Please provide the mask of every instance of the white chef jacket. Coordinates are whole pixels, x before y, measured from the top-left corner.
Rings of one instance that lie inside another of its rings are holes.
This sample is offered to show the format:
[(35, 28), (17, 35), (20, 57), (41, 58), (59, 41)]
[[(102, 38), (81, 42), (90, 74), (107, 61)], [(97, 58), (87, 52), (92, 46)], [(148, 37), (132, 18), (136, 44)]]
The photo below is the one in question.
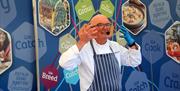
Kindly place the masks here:
[[(60, 66), (67, 70), (71, 70), (78, 66), (78, 70), (80, 81), (80, 87), (81, 91), (87, 91), (87, 90), (90, 86), (93, 80), (94, 76), (94, 66), (93, 51), (90, 42), (89, 42), (85, 44), (79, 52), (79, 50), (76, 44), (70, 48), (65, 52), (61, 55), (59, 62)], [(121, 69), (121, 65), (136, 67), (137, 66), (140, 64), (142, 59), (140, 51), (140, 46), (138, 46), (138, 50), (134, 49), (128, 49), (120, 45), (116, 42), (108, 40), (107, 41), (105, 44), (101, 45), (99, 44), (93, 39), (92, 41), (96, 54), (101, 54), (112, 53), (112, 52), (110, 48), (111, 47), (113, 51), (114, 52), (119, 64), (119, 68)]]

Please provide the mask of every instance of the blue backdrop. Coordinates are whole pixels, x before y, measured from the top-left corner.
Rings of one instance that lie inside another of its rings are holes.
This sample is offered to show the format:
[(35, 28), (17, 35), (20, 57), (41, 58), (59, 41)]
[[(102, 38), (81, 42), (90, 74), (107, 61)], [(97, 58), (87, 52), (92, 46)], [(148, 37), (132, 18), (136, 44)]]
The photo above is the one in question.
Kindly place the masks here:
[[(179, 1), (177, 0), (141, 0), (141, 2), (145, 4), (147, 11), (146, 10), (147, 16), (147, 26), (137, 35), (132, 35), (132, 36), (141, 47), (142, 57), (142, 62), (140, 66), (136, 68), (128, 67), (123, 67), (122, 72), (123, 70), (122, 85), (122, 91), (175, 91), (179, 91), (180, 89), (180, 65), (171, 58), (167, 56), (166, 52), (165, 39), (165, 33), (171, 25), (173, 25), (175, 21), (179, 21), (180, 20), (179, 11)], [(50, 88), (50, 90), (63, 91), (79, 91), (79, 82), (74, 85), (67, 82), (64, 76), (63, 70), (62, 68), (57, 65), (59, 65), (58, 61), (60, 56), (55, 60), (58, 51), (60, 46), (59, 41), (61, 37), (70, 32), (73, 37), (75, 37), (75, 29), (73, 29), (73, 23), (71, 20), (71, 25), (63, 32), (57, 36), (55, 36), (50, 33), (46, 30), (38, 23), (39, 30), (37, 31), (40, 32), (44, 31), (44, 34), (40, 33), (39, 33), (40, 37), (45, 36), (45, 41), (46, 45), (44, 49), (40, 48), (40, 50), (44, 50), (47, 52), (43, 52), (39, 51), (40, 56), (38, 61), (39, 63), (39, 74), (40, 74), (38, 78), (40, 81), (40, 90), (44, 90), (46, 89), (41, 79), (42, 73), (44, 69), (45, 68), (54, 62), (55, 62), (53, 66), (53, 67), (58, 68), (58, 71), (60, 75), (59, 77), (58, 84), (54, 87)], [(78, 1), (79, 0), (68, 0), (70, 5), (70, 15), (73, 19), (77, 25), (77, 27), (82, 26), (84, 22), (80, 23), (80, 26), (79, 24), (79, 20), (77, 16), (77, 12), (75, 11), (75, 7)], [(120, 3), (120, 0), (111, 0), (115, 8), (115, 11), (113, 17), (112, 17), (115, 21), (115, 15), (116, 15), (118, 11), (118, 7)], [(92, 0), (95, 11), (98, 11), (102, 0)], [(120, 26), (122, 23), (121, 12), (120, 10), (120, 15), (117, 20), (119, 20), (117, 22)], [(122, 0), (122, 3), (126, 2), (126, 0)], [(112, 39), (116, 41), (116, 38)]]
[[(58, 78), (59, 78), (56, 86), (49, 89), (51, 91), (57, 90), (58, 91), (79, 91), (79, 80), (76, 78), (72, 78), (75, 85), (68, 82), (64, 77), (63, 69), (59, 65), (58, 61), (60, 54), (58, 57), (59, 45), (59, 40), (66, 34), (70, 32), (73, 37), (75, 37), (75, 30), (72, 28), (74, 27), (72, 23), (66, 30), (57, 36), (53, 35), (46, 30), (38, 23), (39, 46), (39, 50), (38, 71), (39, 77), (37, 77), (40, 83), (39, 84), (39, 88), (36, 83), (36, 69), (35, 64), (34, 49), (35, 41), (34, 43), (33, 23), (32, 0), (0, 0), (0, 27), (6, 31), (11, 35), (12, 41), (12, 53), (13, 63), (11, 67), (6, 71), (0, 75), (0, 91), (6, 91), (10, 90), (14, 91), (36, 91), (37, 87), (42, 91), (47, 90), (44, 85), (41, 79), (42, 70), (53, 63), (52, 69), (54, 67), (58, 69), (59, 74)], [(147, 26), (137, 35), (131, 35), (141, 47), (142, 57), (142, 63), (139, 67), (135, 68), (127, 67), (123, 67), (122, 72), (123, 72), (122, 83), (122, 91), (180, 91), (180, 65), (166, 54), (165, 37), (165, 33), (167, 29), (173, 25), (175, 21), (180, 21), (180, 0), (140, 0), (146, 5), (147, 11)], [(70, 13), (72, 17), (76, 24), (80, 23), (74, 8), (78, 0), (68, 0), (70, 5)], [(92, 0), (95, 11), (99, 10), (100, 4), (102, 0)], [(115, 13), (118, 12), (119, 0), (111, 0), (115, 8)], [(120, 26), (122, 23), (121, 14), (121, 10), (117, 21)], [(114, 14), (112, 18), (115, 19), (115, 14)], [(126, 0), (122, 0), (123, 4)], [(34, 0), (38, 3), (39, 0)], [(114, 42), (117, 39), (114, 37)], [(82, 26), (83, 22), (79, 24)], [(150, 17), (153, 16), (154, 18)], [(79, 28), (79, 26), (76, 27)]]

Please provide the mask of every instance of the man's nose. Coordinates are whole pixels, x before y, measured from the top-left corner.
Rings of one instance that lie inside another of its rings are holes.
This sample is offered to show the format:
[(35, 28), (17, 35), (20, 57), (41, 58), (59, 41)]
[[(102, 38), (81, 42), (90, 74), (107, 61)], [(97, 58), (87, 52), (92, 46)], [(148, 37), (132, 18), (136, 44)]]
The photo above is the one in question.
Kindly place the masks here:
[(104, 26), (104, 30), (110, 30), (110, 27), (108, 26)]

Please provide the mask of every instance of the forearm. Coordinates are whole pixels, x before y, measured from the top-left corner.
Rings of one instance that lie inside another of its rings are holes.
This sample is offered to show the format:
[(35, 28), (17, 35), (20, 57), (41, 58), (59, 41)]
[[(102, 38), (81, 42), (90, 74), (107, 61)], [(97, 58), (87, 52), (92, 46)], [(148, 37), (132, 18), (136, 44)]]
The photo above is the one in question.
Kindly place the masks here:
[(80, 51), (86, 43), (86, 42), (79, 40), (76, 45), (77, 45), (77, 46), (79, 50)]
[(141, 64), (142, 59), (141, 55), (140, 46), (139, 47), (136, 43), (136, 45), (131, 46), (126, 52), (122, 53), (121, 57), (122, 65), (130, 66), (135, 67), (139, 65), (140, 64)]

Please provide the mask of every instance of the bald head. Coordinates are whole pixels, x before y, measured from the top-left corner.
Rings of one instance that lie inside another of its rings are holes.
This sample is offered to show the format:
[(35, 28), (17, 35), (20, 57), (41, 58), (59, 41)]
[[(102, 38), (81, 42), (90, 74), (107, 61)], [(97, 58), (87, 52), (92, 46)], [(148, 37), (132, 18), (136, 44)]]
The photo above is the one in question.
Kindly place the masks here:
[(95, 25), (100, 24), (98, 23), (105, 24), (110, 23), (109, 19), (107, 19), (109, 18), (101, 14), (97, 14), (99, 15), (95, 15), (90, 21), (90, 24)]

